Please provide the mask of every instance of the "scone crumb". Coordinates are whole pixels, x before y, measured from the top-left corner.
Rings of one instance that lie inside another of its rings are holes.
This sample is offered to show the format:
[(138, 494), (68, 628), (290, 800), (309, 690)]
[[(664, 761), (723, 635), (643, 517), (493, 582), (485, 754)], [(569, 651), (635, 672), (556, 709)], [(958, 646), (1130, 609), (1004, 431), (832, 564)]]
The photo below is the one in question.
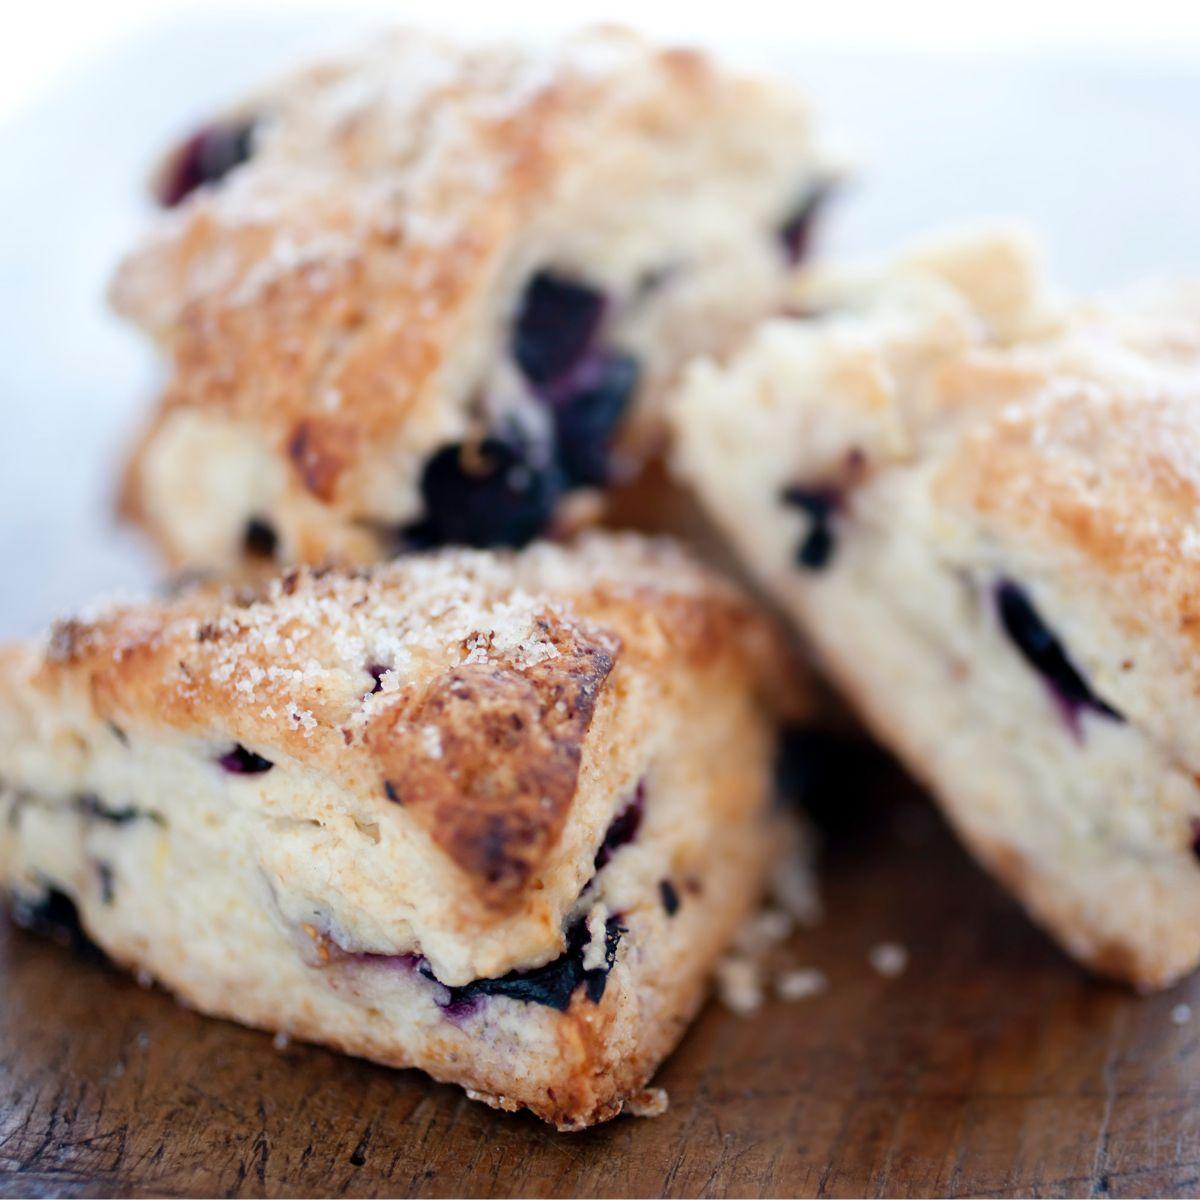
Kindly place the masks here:
[(872, 947), (868, 953), (868, 960), (871, 966), (877, 973), (886, 978), (895, 978), (903, 974), (907, 967), (909, 957), (907, 949), (901, 944), (894, 942), (882, 942)]
[(144, 969), (140, 969), (135, 973), (135, 978), (138, 985), (144, 989), (151, 989), (154, 985), (154, 977), (150, 972)]
[(737, 934), (736, 943), (737, 950), (747, 955), (763, 955), (787, 939), (794, 930), (794, 921), (791, 915), (782, 909), (765, 908), (744, 923)]
[(1172, 1022), (1176, 1025), (1181, 1026), (1188, 1023), (1191, 1019), (1192, 1013), (1191, 1007), (1187, 1003), (1182, 1003), (1175, 1006), (1172, 1010), (1170, 1016)]
[(653, 1087), (641, 1090), (624, 1101), (623, 1111), (633, 1116), (643, 1118), (651, 1118), (661, 1116), (669, 1109), (669, 1096), (665, 1088)]
[(826, 991), (830, 985), (827, 976), (817, 968), (807, 967), (783, 971), (775, 978), (774, 985), (776, 993), (784, 1001), (796, 1001), (813, 997)]
[(758, 1010), (763, 1002), (762, 970), (759, 963), (750, 958), (735, 954), (726, 957), (718, 964), (716, 976), (717, 992), (723, 1004), (738, 1015), (748, 1015)]
[(290, 1044), (290, 1038), (288, 1034), (282, 1031), (277, 1031), (272, 1040), (274, 1048), (278, 1051), (286, 1050)]

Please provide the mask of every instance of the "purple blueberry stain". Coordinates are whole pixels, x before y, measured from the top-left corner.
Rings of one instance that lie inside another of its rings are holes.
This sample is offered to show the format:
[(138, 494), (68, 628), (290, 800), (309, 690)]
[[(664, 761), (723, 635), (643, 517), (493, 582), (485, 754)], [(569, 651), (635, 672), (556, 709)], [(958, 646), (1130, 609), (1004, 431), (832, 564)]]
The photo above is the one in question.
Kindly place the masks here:
[(1080, 716), (1086, 710), (1121, 723), (1123, 716), (1095, 694), (1071, 661), (1063, 645), (1040, 616), (1026, 591), (1011, 580), (1003, 579), (996, 584), (994, 594), (998, 615), (1006, 634), (1030, 666), (1043, 678), (1072, 733), (1081, 737)]
[(173, 208), (202, 186), (214, 184), (224, 178), (229, 172), (249, 159), (253, 149), (253, 140), (256, 121), (249, 117), (211, 123), (197, 130), (174, 152), (157, 189), (157, 198), (164, 207)]
[(518, 366), (530, 384), (539, 389), (564, 376), (578, 366), (591, 348), (598, 334), (606, 306), (604, 294), (592, 286), (543, 270), (532, 277), (524, 292), (514, 326), (512, 352)]
[(392, 668), (386, 665), (377, 663), (372, 663), (367, 665), (366, 670), (373, 680), (373, 686), (367, 694), (372, 695), (380, 693), (383, 689), (383, 676)]
[(539, 535), (551, 521), (562, 487), (556, 464), (536, 461), (520, 443), (492, 436), (476, 444), (450, 444), (441, 448), (424, 465), (420, 486), (426, 517), (403, 530), (403, 539), (412, 549), (428, 549), (447, 544), (465, 545), (477, 548), (522, 547)]
[(828, 566), (836, 549), (836, 541), (833, 529), (833, 518), (840, 504), (840, 498), (837, 492), (828, 488), (815, 488), (796, 485), (787, 488), (782, 495), (784, 503), (801, 510), (809, 517), (809, 528), (796, 551), (796, 563), (809, 571), (819, 571)]
[(610, 824), (596, 853), (594, 861), (594, 870), (598, 872), (606, 865), (620, 848), (632, 842), (636, 837), (643, 817), (645, 798), (645, 783), (640, 781), (632, 798)]
[(274, 766), (273, 762), (237, 743), (232, 750), (218, 757), (217, 762), (227, 773), (246, 775), (266, 773)]

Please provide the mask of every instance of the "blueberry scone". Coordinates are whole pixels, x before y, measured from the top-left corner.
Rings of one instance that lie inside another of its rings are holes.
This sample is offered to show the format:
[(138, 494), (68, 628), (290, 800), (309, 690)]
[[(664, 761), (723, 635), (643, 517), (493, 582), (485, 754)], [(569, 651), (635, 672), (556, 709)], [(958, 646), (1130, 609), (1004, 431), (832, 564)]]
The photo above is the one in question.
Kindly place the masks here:
[(713, 963), (757, 898), (771, 843), (773, 633), (738, 594), (664, 543), (596, 535), (571, 549), (541, 544), (521, 553), (447, 550), (369, 569), (296, 570), (255, 587), (193, 590), (168, 601), (129, 605), (58, 624), (43, 644), (8, 649), (0, 660), (0, 873), (19, 915), (34, 921), (76, 910), (86, 934), (115, 960), (152, 976), (198, 1009), (458, 1083), (497, 1108), (527, 1108), (566, 1130), (615, 1116), (676, 1043), (702, 999)]
[(835, 175), (804, 102), (784, 85), (724, 71), (696, 51), (654, 48), (628, 32), (602, 28), (541, 49), (459, 45), (410, 31), (379, 39), (356, 55), (301, 71), (217, 118), (169, 155), (156, 182), (163, 211), (149, 236), (121, 265), (111, 292), (116, 309), (150, 334), (169, 362), (165, 394), (128, 470), (123, 503), (177, 566), (229, 568), (258, 560), (368, 562), (415, 545), (513, 546), (578, 525), (594, 514), (605, 484), (628, 478), (661, 443), (663, 390), (690, 354), (722, 348), (775, 304), (791, 264), (805, 254), (815, 214)]
[(971, 849), (1076, 956), (1097, 970), (1148, 988), (1168, 985), (1200, 961), (1200, 677), (1196, 670), (1200, 606), (1200, 288), (1180, 283), (1086, 304), (1061, 298), (1049, 287), (1022, 236), (1000, 233), (952, 238), (916, 247), (885, 267), (812, 275), (787, 316), (768, 321), (726, 362), (696, 364), (675, 407), (678, 470), (695, 488), (742, 558), (810, 636), (824, 662), (876, 731), (934, 791)]

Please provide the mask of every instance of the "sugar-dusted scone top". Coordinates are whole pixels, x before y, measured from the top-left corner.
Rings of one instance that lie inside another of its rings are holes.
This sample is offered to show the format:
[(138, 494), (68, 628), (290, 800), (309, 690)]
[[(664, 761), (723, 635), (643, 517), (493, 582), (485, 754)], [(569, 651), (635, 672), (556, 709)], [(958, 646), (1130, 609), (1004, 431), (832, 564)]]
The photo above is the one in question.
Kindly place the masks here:
[[(656, 48), (627, 32), (602, 28), (544, 47), (464, 46), (410, 30), (378, 38), (356, 54), (305, 70), (248, 99), (196, 137), (248, 156), (216, 182), (182, 193), (177, 175), (200, 143), (190, 140), (164, 168), (173, 206), (122, 264), (111, 289), (114, 305), (156, 339), (170, 361), (166, 392), (128, 472), (124, 504), (177, 564), (228, 566), (256, 544), (247, 522), (268, 527), (280, 560), (371, 559), (393, 552), (427, 513), (423, 472), (438, 450), (491, 438), (519, 442), (520, 465), (542, 480), (554, 465), (557, 413), (593, 388), (587, 414), (569, 413), (573, 455), (561, 496), (518, 483), (519, 529), (438, 532), (434, 540), (495, 544), (528, 540), (530, 527), (558, 528), (581, 518), (588, 490), (609, 474), (624, 476), (662, 440), (659, 394), (689, 354), (726, 345), (773, 304), (834, 169), (818, 147), (807, 105), (786, 87), (721, 69), (698, 51)], [(518, 367), (515, 325), (529, 305), (531, 282), (542, 276), (583, 286), (590, 295), (542, 293), (548, 320), (531, 322), (539, 336), (587, 341), (563, 379), (536, 344)]]
[(78, 768), (107, 763), (114, 795), (121, 795), (131, 729), (154, 736), (167, 755), (186, 754), (219, 772), (219, 760), (238, 745), (275, 765), (259, 777), (236, 778), (271, 887), (285, 914), (325, 908), (343, 949), (399, 955), (419, 947), (445, 984), (459, 984), (551, 958), (562, 949), (561, 925), (590, 875), (603, 833), (658, 753), (656, 707), (669, 702), (683, 675), (711, 673), (754, 691), (766, 671), (771, 635), (742, 599), (663, 544), (598, 538), (572, 553), (541, 545), (517, 559), (465, 552), (413, 558), (358, 573), (293, 571), (255, 591), (202, 589), (161, 605), (120, 607), (93, 620), (60, 622), (45, 647), (10, 651), (1, 680), (4, 778), (40, 796), (74, 796)]
[(927, 243), (880, 267), (813, 274), (794, 297), (794, 315), (769, 321), (727, 363), (696, 366), (675, 410), (679, 472), (693, 483), (746, 561), (783, 601), (872, 724), (934, 790), (975, 851), (1077, 955), (1097, 968), (1149, 987), (1169, 983), (1200, 961), (1200, 751), (1196, 627), (1200, 580), (1200, 289), (1189, 283), (1163, 285), (1091, 302), (1067, 300), (1049, 285), (1025, 237), (1000, 232)]

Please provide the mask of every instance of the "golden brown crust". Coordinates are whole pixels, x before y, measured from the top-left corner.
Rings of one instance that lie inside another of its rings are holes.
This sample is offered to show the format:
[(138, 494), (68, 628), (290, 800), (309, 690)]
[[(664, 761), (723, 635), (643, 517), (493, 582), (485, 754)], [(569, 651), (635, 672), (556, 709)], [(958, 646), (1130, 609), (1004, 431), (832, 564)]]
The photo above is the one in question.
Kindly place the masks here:
[[(547, 613), (536, 622), (557, 652), (554, 657), (524, 670), (502, 663), (468, 663), (445, 672), (425, 684), (402, 688), (400, 701), (371, 720), (363, 738), (385, 775), (384, 793), (411, 813), (449, 857), (474, 879), (487, 902), (500, 909), (521, 893), (560, 834), (575, 792), (583, 739), (588, 730), (600, 691), (613, 667), (619, 644), (612, 637), (569, 626)], [(420, 740), (432, 736), (437, 738), (437, 757), (421, 753)]]

